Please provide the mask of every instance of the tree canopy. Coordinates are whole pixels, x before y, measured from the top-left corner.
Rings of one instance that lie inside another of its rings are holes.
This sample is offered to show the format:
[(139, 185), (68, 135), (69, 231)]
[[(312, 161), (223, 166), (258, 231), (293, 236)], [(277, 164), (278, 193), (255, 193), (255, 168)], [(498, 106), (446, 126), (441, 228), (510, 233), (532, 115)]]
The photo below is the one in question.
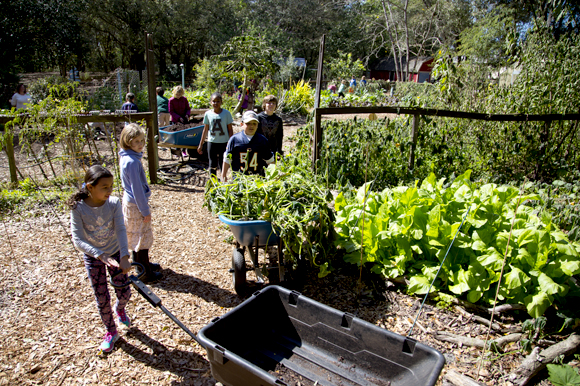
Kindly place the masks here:
[(83, 70), (110, 71), (117, 67), (144, 69), (144, 42), (146, 32), (153, 35), (156, 62), (162, 79), (180, 76), (175, 66), (184, 63), (187, 77), (193, 75), (194, 67), (205, 59), (222, 53), (226, 43), (243, 36), (258, 37), (275, 59), (292, 57), (305, 58), (309, 68), (317, 63), (320, 37), (326, 35), (326, 59), (341, 58), (340, 52), (351, 54), (354, 60), (360, 60), (366, 66), (385, 55), (397, 58), (397, 70), (402, 74), (409, 70), (402, 65), (412, 56), (435, 56), (443, 47), (456, 55), (474, 58), (478, 61), (499, 66), (514, 52), (509, 47), (525, 38), (526, 29), (534, 25), (547, 27), (556, 39), (568, 32), (578, 33), (580, 18), (580, 6), (572, 0), (318, 0), (222, 0), (219, 4), (206, 0), (20, 0), (5, 3), (0, 9), (0, 47), (2, 51), (0, 74), (4, 95), (16, 85), (16, 73), (58, 68), (63, 72), (74, 66)]

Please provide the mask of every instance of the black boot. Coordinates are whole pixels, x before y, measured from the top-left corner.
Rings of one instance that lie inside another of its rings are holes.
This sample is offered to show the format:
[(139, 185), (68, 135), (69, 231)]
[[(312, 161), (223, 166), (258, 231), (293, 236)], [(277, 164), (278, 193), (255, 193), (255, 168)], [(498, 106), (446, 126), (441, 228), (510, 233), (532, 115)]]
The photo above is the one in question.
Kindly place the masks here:
[[(141, 264), (145, 269), (145, 264), (140, 260), (140, 256), (138, 252), (132, 251), (130, 251), (130, 256), (133, 262)], [(141, 271), (136, 271), (139, 272)], [(146, 270), (145, 271), (146, 273)]]
[(145, 249), (137, 252), (139, 262), (144, 265), (146, 274), (142, 277), (142, 281), (146, 283), (150, 282), (154, 282), (160, 280), (163, 276), (161, 273), (153, 271), (153, 270), (149, 261), (149, 249)]

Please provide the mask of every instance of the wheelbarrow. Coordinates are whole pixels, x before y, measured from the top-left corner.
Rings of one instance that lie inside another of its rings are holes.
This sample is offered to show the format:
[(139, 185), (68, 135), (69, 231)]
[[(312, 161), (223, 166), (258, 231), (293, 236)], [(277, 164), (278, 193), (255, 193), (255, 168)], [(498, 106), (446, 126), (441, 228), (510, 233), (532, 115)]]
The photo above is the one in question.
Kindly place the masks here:
[[(277, 246), (278, 258), (278, 266), (266, 265), (267, 275), (270, 278), (275, 277), (277, 272), (280, 282), (284, 281), (285, 274), (284, 259), (282, 249), (282, 241), (274, 231), (270, 222), (259, 220), (246, 221), (232, 220), (222, 214), (218, 217), (222, 222), (228, 225), (236, 240), (232, 258), (232, 267), (230, 271), (232, 275), (234, 289), (238, 295), (243, 296), (245, 293), (247, 281), (246, 276), (247, 271), (254, 270), (259, 284), (265, 283), (265, 281), (259, 263), (259, 248), (265, 249), (271, 246)], [(246, 248), (249, 254), (252, 265), (249, 269), (246, 264), (245, 255)]]
[(158, 168), (158, 177), (168, 183), (184, 183), (198, 176), (206, 174), (206, 165), (203, 163), (185, 161), (180, 149), (186, 149), (190, 160), (195, 157), (199, 161), (206, 161), (208, 152), (204, 151), (200, 156), (197, 152), (203, 131), (205, 125), (201, 125), (177, 131), (171, 131), (165, 130), (172, 126), (166, 126), (159, 128), (159, 147), (170, 148), (171, 153), (179, 156), (181, 161), (173, 164), (169, 164)]
[(222, 316), (215, 318), (196, 335), (166, 309), (159, 298), (138, 278), (145, 272), (141, 265), (141, 272), (138, 276), (128, 275), (128, 282), (116, 287), (132, 285), (153, 306), (159, 308), (206, 350), (213, 377), (226, 386), (295, 385), (287, 379), (291, 375), (309, 380), (315, 385), (329, 386), (334, 385), (352, 386), (367, 385), (415, 386), (434, 386), (446, 360), (440, 352), (411, 338), (399, 335), (362, 320), (349, 313), (345, 313), (315, 301), (295, 291), (274, 285), (255, 292), (246, 300)]
[[(203, 134), (204, 125), (201, 125), (192, 127), (177, 131), (165, 130), (172, 126), (166, 126), (159, 128), (159, 139), (158, 146), (161, 147), (176, 149), (186, 149), (190, 157), (194, 156), (198, 159), (197, 149), (200, 143), (202, 134)], [(203, 152), (202, 157), (206, 156), (205, 151)], [(180, 156), (181, 152), (179, 152)]]

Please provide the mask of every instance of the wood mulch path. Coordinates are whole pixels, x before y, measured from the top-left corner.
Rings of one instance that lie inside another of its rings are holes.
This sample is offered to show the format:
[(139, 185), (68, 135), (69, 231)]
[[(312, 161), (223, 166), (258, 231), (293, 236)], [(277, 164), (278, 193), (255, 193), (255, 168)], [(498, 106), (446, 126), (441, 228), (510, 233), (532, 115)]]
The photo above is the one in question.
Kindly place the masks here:
[[(134, 290), (127, 310), (134, 327), (120, 330), (121, 338), (110, 355), (98, 355), (98, 347), (105, 332), (99, 317), (80, 253), (74, 249), (70, 240), (69, 214), (52, 205), (45, 205), (4, 220), (0, 227), (0, 369), (0, 385), (215, 385), (205, 350), (196, 343), (161, 311), (154, 308)], [(230, 272), (232, 251), (231, 231), (203, 206), (205, 180), (202, 176), (190, 182), (152, 186), (151, 201), (155, 242), (151, 250), (151, 260), (162, 265), (163, 280), (149, 286), (168, 309), (192, 331), (197, 332), (213, 319), (226, 313), (242, 301), (233, 290)], [(422, 299), (404, 294), (404, 287), (393, 286), (388, 289), (364, 277), (359, 287), (357, 267), (344, 266), (321, 280), (313, 272), (301, 292), (306, 296), (401, 335), (408, 334)], [(428, 302), (413, 332), (413, 338), (443, 352), (447, 362), (437, 385), (444, 385), (443, 374), (452, 369), (475, 378), (478, 372), (481, 349), (434, 339), (434, 332), (443, 331), (467, 337), (485, 339), (487, 328), (452, 307), (441, 309)], [(524, 358), (513, 342), (504, 348), (508, 354), (484, 361), (479, 372), (481, 384), (494, 385), (507, 384), (502, 377), (514, 370)], [(170, 162), (169, 151), (160, 151), (163, 162)], [(300, 126), (288, 124), (287, 136), (292, 137), (291, 128)], [(492, 332), (490, 339), (505, 335)]]

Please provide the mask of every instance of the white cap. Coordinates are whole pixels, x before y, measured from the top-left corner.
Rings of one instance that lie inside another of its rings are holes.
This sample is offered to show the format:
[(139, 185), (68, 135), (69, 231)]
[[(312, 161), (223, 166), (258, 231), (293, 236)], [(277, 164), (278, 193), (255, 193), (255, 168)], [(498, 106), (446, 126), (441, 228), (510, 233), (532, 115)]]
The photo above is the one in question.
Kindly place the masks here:
[(249, 110), (243, 113), (242, 120), (244, 123), (249, 123), (247, 122), (254, 121), (259, 122), (257, 114), (253, 111)]

